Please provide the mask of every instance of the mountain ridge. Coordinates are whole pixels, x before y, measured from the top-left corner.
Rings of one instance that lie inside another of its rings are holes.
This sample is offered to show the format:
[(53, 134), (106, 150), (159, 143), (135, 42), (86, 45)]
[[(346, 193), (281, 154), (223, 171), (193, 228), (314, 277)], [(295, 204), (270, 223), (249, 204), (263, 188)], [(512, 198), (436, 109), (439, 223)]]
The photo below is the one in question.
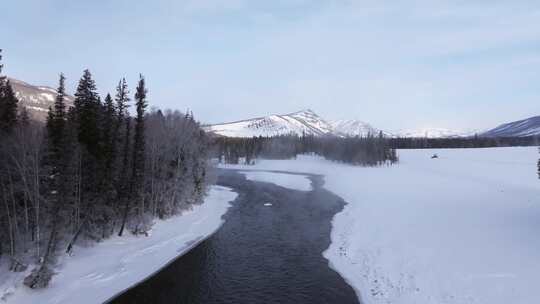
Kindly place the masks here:
[(299, 135), (306, 134), (318, 136), (330, 135), (332, 131), (332, 126), (313, 111), (309, 109), (299, 111), (286, 114), (276, 114), (248, 119), (224, 123), (203, 126), (206, 130), (222, 136), (237, 137), (270, 136), (284, 135), (293, 133)]
[[(253, 118), (202, 126), (205, 130), (222, 136), (237, 137), (270, 136), (293, 134), (300, 135), (305, 134), (317, 136), (336, 136), (347, 137), (377, 135), (381, 132), (384, 136), (391, 137), (451, 138), (470, 137), (476, 134), (481, 137), (513, 137), (540, 136), (540, 116), (534, 116), (524, 119), (501, 124), (494, 128), (481, 132), (477, 131), (457, 132), (453, 130), (438, 128), (427, 128), (416, 130), (403, 130), (395, 132), (390, 132), (376, 128), (364, 121), (355, 119), (327, 120), (323, 118), (310, 109), (306, 109), (286, 114), (275, 114)], [(26, 107), (31, 117), (39, 121), (45, 121), (49, 107), (53, 106), (56, 95), (56, 89), (46, 86), (37, 86), (14, 78), (8, 77), (21, 106)], [(66, 106), (72, 106), (75, 98), (70, 95), (66, 95)]]
[(485, 137), (517, 137), (536, 136), (540, 135), (540, 116), (533, 116), (528, 118), (520, 120), (504, 123), (479, 135)]
[[(49, 107), (52, 107), (56, 98), (57, 90), (47, 86), (38, 86), (30, 84), (20, 80), (8, 77), (8, 79), (14, 91), (16, 96), (20, 103), (19, 105), (26, 107), (31, 117), (34, 119), (42, 122), (46, 120)], [(65, 100), (67, 107), (72, 106), (75, 98), (70, 95), (66, 95)]]
[(294, 134), (300, 136), (304, 134), (318, 136), (366, 136), (368, 133), (373, 134), (379, 134), (379, 130), (364, 122), (359, 120), (344, 120), (328, 121), (323, 118), (310, 109), (303, 110), (285, 114), (276, 114), (248, 119), (208, 125), (204, 126), (205, 130), (221, 136), (230, 137), (272, 136)]

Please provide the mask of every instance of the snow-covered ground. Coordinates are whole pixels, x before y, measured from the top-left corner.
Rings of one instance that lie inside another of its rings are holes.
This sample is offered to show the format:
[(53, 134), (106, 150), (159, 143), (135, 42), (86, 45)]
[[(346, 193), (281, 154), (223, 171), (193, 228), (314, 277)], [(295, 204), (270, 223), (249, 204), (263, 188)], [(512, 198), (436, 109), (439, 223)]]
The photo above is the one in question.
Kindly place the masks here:
[[(332, 244), (324, 254), (332, 265), (357, 291), (364, 303), (412, 303), (419, 304), (440, 303), (531, 304), (540, 303), (538, 288), (538, 275), (540, 271), (540, 182), (536, 174), (536, 162), (539, 156), (536, 147), (519, 148), (460, 149), (450, 150), (399, 150), (400, 164), (392, 167), (372, 168), (355, 167), (306, 156), (286, 161), (264, 160), (253, 166), (236, 166), (243, 169), (278, 170), (325, 174), (326, 188), (344, 198), (349, 204), (333, 219)], [(429, 158), (434, 153), (440, 155), (439, 159)]]
[(242, 171), (241, 173), (245, 175), (247, 180), (253, 180), (265, 182), (273, 183), (279, 186), (296, 190), (304, 191), (308, 191), (312, 190), (311, 182), (306, 176), (302, 175), (296, 175), (280, 173), (272, 172), (250, 171)]
[(137, 237), (129, 235), (109, 239), (90, 248), (76, 248), (73, 256), (63, 257), (57, 272), (48, 288), (41, 290), (32, 290), (22, 285), (22, 280), (24, 273), (17, 274), (9, 272), (5, 269), (0, 269), (0, 303), (26, 303), (55, 304), (64, 303), (68, 304), (101, 303), (118, 293), (141, 281), (184, 253), (217, 230), (224, 221), (220, 218), (230, 206), (229, 202), (235, 199), (236, 194), (226, 187), (213, 186), (203, 204), (195, 207), (179, 216), (163, 221), (156, 221), (149, 237)]

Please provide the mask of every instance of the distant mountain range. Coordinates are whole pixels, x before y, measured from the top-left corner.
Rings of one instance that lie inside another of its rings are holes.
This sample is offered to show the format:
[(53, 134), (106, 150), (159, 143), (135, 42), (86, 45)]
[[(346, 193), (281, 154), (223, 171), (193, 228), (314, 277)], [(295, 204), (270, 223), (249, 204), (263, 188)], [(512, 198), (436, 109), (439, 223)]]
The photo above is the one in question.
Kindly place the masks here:
[[(365, 136), (369, 134), (377, 135), (381, 132), (387, 137), (423, 137), (436, 138), (467, 137), (477, 135), (483, 137), (513, 137), (540, 136), (540, 116), (503, 124), (493, 129), (483, 132), (458, 132), (451, 130), (439, 128), (430, 128), (418, 130), (409, 130), (393, 132), (388, 132), (374, 127), (368, 123), (360, 120), (326, 120), (309, 109), (282, 115), (273, 115), (238, 121), (204, 126), (205, 130), (222, 136), (235, 137), (272, 136), (289, 134), (323, 136)], [(41, 121), (45, 121), (49, 107), (53, 105), (56, 95), (56, 89), (45, 86), (35, 86), (13, 78), (9, 78), (10, 82), (21, 105), (27, 108), (32, 118)], [(74, 97), (67, 95), (65, 103), (69, 106), (73, 105)]]
[(333, 121), (324, 119), (312, 110), (308, 109), (297, 112), (281, 115), (273, 115), (233, 122), (205, 126), (206, 130), (215, 134), (228, 137), (274, 136), (278, 135), (295, 134), (300, 136), (303, 134), (319, 136), (331, 135), (344, 137), (367, 136), (368, 134), (379, 135), (381, 131), (383, 135), (389, 137), (459, 137), (471, 134), (457, 133), (450, 130), (433, 128), (433, 129), (412, 130), (393, 132), (388, 132), (374, 127), (368, 123), (360, 120), (337, 120)]
[(404, 130), (392, 132), (385, 131), (374, 127), (368, 123), (358, 120), (339, 120), (333, 121), (324, 119), (310, 109), (283, 115), (273, 115), (233, 122), (210, 125), (203, 127), (208, 131), (221, 136), (234, 137), (272, 136), (290, 134), (300, 135), (305, 134), (319, 136), (331, 135), (347, 137), (373, 135), (377, 135), (381, 132), (388, 137), (442, 138), (450, 138), (471, 137), (477, 135), (481, 137), (511, 137), (540, 136), (540, 116), (504, 124), (485, 132), (475, 130), (458, 132), (453, 130), (440, 128), (427, 128), (416, 130)]

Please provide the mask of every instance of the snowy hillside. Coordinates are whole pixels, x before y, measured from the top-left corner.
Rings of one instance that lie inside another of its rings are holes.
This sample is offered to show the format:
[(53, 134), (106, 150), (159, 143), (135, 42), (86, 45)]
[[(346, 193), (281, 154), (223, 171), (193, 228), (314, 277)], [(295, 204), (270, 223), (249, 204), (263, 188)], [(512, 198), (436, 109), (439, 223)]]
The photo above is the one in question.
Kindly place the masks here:
[[(49, 107), (52, 106), (56, 97), (56, 90), (52, 88), (44, 86), (34, 86), (19, 80), (10, 78), (9, 80), (15, 92), (16, 96), (19, 100), (21, 106), (25, 106), (29, 111), (30, 115), (35, 119), (42, 121), (45, 121)], [(74, 97), (70, 96), (66, 96), (66, 102), (68, 106), (73, 104)]]
[(302, 134), (321, 136), (332, 134), (332, 126), (327, 122), (311, 110), (306, 110), (284, 115), (274, 115), (235, 122), (205, 126), (206, 130), (223, 136), (232, 137), (273, 136), (291, 134), (303, 135)]
[(530, 118), (509, 123), (503, 124), (493, 129), (481, 134), (482, 136), (489, 137), (516, 137), (533, 136), (540, 135), (540, 116), (536, 116)]

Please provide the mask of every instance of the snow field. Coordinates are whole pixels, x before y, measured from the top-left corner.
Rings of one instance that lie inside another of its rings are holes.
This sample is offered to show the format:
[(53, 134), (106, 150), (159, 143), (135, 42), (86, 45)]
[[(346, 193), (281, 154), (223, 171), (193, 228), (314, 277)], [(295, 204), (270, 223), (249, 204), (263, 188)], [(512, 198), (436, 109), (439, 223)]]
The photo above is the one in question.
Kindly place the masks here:
[[(536, 147), (428, 150), (399, 150), (400, 164), (391, 167), (365, 168), (330, 162), (318, 157), (301, 156), (296, 160), (261, 160), (254, 169), (317, 173), (325, 175), (326, 188), (345, 199), (349, 204), (333, 219), (332, 244), (323, 254), (334, 268), (353, 286), (364, 303), (424, 303), (440, 303), (531, 304), (540, 303), (540, 295), (537, 291), (540, 266), (540, 182), (536, 174), (536, 162), (539, 156)], [(439, 159), (429, 158), (434, 153), (439, 155)]]

